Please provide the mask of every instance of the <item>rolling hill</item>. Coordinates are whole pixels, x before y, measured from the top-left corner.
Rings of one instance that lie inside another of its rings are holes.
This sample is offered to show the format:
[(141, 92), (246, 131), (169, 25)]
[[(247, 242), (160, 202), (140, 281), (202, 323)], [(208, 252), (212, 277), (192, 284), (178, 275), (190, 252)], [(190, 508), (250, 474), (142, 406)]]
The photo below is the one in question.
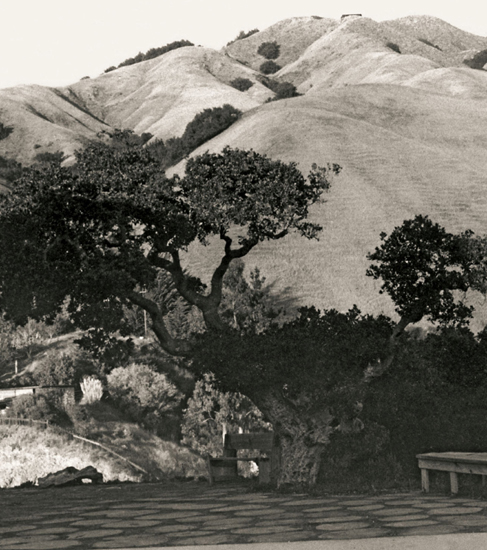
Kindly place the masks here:
[[(15, 129), (0, 145), (0, 154), (29, 164), (38, 152), (63, 150), (67, 156), (104, 130), (119, 127), (165, 139), (182, 134), (187, 123), (201, 110), (229, 103), (245, 113), (239, 121), (194, 152), (218, 151), (227, 145), (254, 150), (285, 161), (296, 161), (305, 173), (313, 163), (337, 162), (344, 168), (322, 204), (313, 209), (312, 217), (324, 226), (320, 241), (305, 242), (292, 236), (281, 241), (260, 246), (247, 259), (248, 266), (258, 265), (269, 281), (276, 280), (276, 293), (289, 289), (301, 303), (344, 310), (355, 303), (365, 311), (393, 313), (392, 304), (378, 293), (378, 283), (365, 277), (366, 255), (379, 244), (379, 235), (418, 213), (427, 214), (453, 232), (469, 228), (480, 234), (487, 234), (487, 70), (473, 70), (462, 62), (487, 47), (487, 38), (472, 35), (431, 16), (416, 16), (378, 23), (365, 17), (351, 17), (340, 21), (310, 17), (288, 19), (217, 51), (199, 47), (184, 47), (152, 59), (59, 89), (28, 86), (0, 90), (0, 122)], [(265, 102), (275, 95), (259, 81), (259, 66), (265, 59), (256, 52), (260, 44), (273, 40), (281, 46), (277, 63), (282, 67), (272, 78), (293, 83), (302, 95), (293, 99)], [(189, 269), (207, 274), (219, 255), (217, 245), (194, 248)], [(237, 77), (250, 79), (254, 85), (243, 93), (229, 85)], [(487, 305), (479, 302), (476, 329), (487, 322)], [(169, 172), (183, 171), (184, 162)]]

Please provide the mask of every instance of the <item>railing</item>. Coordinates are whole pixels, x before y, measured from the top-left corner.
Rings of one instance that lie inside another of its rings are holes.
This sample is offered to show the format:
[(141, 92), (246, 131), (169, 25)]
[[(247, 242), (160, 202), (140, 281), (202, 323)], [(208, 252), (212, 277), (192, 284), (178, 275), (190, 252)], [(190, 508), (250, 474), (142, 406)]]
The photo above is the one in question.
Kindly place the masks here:
[(12, 418), (10, 417), (0, 418), (0, 425), (24, 425), (32, 427), (37, 427), (45, 429), (52, 427), (62, 432), (70, 438), (76, 439), (88, 444), (99, 447), (105, 451), (113, 455), (127, 463), (136, 469), (148, 475), (150, 474), (143, 468), (104, 445), (98, 442), (82, 437), (62, 428), (58, 426), (54, 426), (47, 421), (38, 421), (30, 419)]
[(49, 421), (39, 421), (30, 419), (26, 419), (7, 417), (0, 417), (0, 425), (23, 425), (40, 427), (46, 429), (49, 425)]

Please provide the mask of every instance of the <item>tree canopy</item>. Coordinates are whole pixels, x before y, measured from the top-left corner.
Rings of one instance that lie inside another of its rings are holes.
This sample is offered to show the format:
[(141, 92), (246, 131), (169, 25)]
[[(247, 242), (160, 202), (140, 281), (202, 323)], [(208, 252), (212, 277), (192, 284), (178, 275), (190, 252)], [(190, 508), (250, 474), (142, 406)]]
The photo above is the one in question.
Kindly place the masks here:
[[(0, 197), (0, 308), (17, 322), (54, 315), (69, 296), (69, 313), (78, 327), (85, 329), (100, 327), (107, 331), (123, 330), (123, 306), (134, 304), (146, 310), (152, 321), (152, 327), (163, 348), (170, 353), (183, 356), (191, 351), (188, 342), (173, 338), (165, 325), (165, 310), (143, 293), (163, 270), (169, 273), (179, 294), (188, 302), (202, 311), (207, 327), (220, 330), (224, 325), (217, 311), (222, 297), (222, 280), (231, 262), (246, 255), (262, 241), (280, 239), (294, 230), (307, 238), (316, 238), (322, 228), (307, 221), (309, 207), (320, 200), (330, 184), (330, 175), (340, 170), (337, 165), (320, 168), (314, 165), (308, 177), (304, 177), (295, 164), (272, 160), (255, 152), (228, 148), (217, 154), (206, 153), (187, 162), (184, 176), (165, 177), (163, 170), (149, 150), (139, 147), (115, 149), (103, 144), (95, 144), (78, 153), (74, 167), (51, 166), (29, 171), (20, 179), (12, 193)], [(191, 243), (198, 241), (204, 245), (215, 235), (222, 242), (221, 262), (214, 269), (209, 288), (205, 291), (199, 280), (183, 271), (181, 255)]]

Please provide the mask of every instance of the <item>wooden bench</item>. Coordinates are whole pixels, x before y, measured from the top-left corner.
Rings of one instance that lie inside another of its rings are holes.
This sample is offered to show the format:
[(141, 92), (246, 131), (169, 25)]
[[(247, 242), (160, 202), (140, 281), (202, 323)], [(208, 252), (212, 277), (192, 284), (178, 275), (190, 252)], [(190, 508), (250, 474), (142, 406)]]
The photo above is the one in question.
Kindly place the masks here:
[[(272, 432), (265, 432), (261, 433), (231, 434), (225, 434), (224, 439), (223, 456), (219, 457), (214, 457), (208, 456), (207, 461), (210, 485), (215, 481), (234, 480), (238, 477), (237, 470), (237, 465), (238, 461), (251, 461), (256, 462), (259, 468), (259, 483), (270, 483), (275, 481), (277, 475), (280, 455), (279, 448), (275, 434)], [(265, 453), (265, 456), (257, 455), (250, 457), (237, 457), (237, 451), (243, 449), (250, 449), (259, 451)]]
[(465, 473), (482, 475), (482, 484), (485, 485), (485, 477), (487, 474), (487, 453), (444, 452), (442, 453), (429, 453), (417, 455), (419, 468), (421, 469), (422, 489), (425, 492), (429, 492), (429, 470), (433, 470), (446, 471), (450, 473), (450, 477), (451, 493), (454, 494), (458, 493), (458, 473)]

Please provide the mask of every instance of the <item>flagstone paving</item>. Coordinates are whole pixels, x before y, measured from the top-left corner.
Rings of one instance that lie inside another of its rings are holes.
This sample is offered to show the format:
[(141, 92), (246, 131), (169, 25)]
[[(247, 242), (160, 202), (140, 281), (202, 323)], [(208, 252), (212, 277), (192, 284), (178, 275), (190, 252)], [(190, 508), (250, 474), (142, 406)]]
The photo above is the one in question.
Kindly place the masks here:
[(251, 485), (241, 484), (211, 486), (202, 482), (183, 482), (167, 484), (153, 484), (89, 485), (69, 488), (0, 490), (0, 550), (52, 550), (60, 548), (76, 548), (82, 550), (128, 548), (322, 540), (361, 539), (392, 536), (436, 535), (456, 533), (487, 532), (487, 501), (438, 495), (416, 493), (370, 496), (338, 496), (310, 497), (304, 494), (283, 494), (254, 492)]

